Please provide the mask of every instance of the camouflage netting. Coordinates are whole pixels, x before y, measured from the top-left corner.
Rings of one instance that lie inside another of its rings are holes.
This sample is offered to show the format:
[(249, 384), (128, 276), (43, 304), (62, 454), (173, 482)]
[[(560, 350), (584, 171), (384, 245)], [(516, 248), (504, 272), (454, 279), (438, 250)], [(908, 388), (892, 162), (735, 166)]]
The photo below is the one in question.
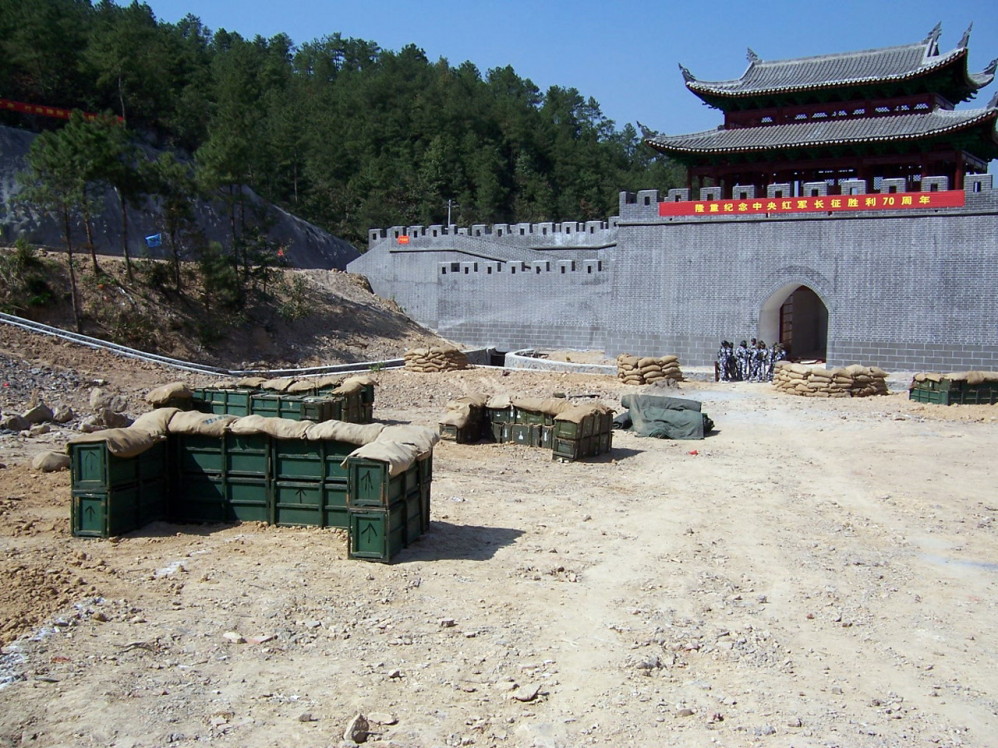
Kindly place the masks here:
[(459, 349), (453, 346), (435, 346), (430, 348), (418, 348), (407, 351), (404, 356), (405, 361), (404, 370), (425, 373), (459, 370), (468, 368), (468, 361), (466, 355)]
[(660, 380), (671, 382), (683, 381), (683, 377), (679, 364), (678, 356), (672, 355), (661, 357), (640, 357), (627, 354), (622, 354), (617, 357), (617, 377), (626, 384), (637, 385), (651, 384)]
[(856, 364), (841, 368), (827, 369), (812, 369), (801, 364), (782, 361), (776, 364), (772, 384), (780, 391), (802, 396), (828, 398), (861, 397), (889, 394), (886, 382), (887, 372), (877, 367), (866, 367)]

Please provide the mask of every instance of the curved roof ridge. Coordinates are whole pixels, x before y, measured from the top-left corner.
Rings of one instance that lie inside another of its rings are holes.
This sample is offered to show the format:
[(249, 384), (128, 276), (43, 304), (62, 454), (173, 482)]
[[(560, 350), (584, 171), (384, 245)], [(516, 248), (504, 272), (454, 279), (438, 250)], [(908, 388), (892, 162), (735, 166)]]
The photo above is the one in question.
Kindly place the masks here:
[[(884, 117), (808, 121), (728, 130), (709, 130), (677, 136), (660, 135), (645, 140), (646, 144), (660, 151), (670, 153), (715, 153), (771, 150), (801, 145), (842, 144), (876, 140), (909, 140), (930, 137), (974, 126), (988, 120), (998, 120), (998, 106), (990, 106), (982, 109), (968, 110), (946, 110), (938, 109), (922, 114), (902, 114)], [(998, 145), (998, 133), (992, 129), (992, 137)]]

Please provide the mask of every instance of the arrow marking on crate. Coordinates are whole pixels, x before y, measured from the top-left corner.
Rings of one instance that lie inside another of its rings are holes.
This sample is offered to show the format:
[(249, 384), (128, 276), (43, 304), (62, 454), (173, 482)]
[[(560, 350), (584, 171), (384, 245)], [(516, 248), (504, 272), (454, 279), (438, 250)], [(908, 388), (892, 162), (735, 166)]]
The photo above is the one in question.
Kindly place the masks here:
[(362, 537), (365, 541), (370, 542), (369, 532), (376, 538), (378, 533), (374, 526), (373, 522), (367, 522), (365, 529), (361, 533)]
[(365, 490), (371, 490), (373, 487), (373, 479), (370, 471), (365, 471), (361, 479), (361, 487)]
[(95, 512), (95, 510), (93, 506), (89, 506), (85, 509), (85, 513), (88, 515), (88, 519), (93, 519)]

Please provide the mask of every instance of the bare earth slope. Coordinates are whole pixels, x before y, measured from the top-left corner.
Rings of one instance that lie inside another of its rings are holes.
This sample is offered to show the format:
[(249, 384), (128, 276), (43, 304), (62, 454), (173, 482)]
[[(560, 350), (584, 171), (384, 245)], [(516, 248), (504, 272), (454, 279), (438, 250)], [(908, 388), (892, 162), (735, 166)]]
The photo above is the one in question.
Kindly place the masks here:
[[(510, 445), (439, 445), (434, 456), (432, 529), (388, 566), (347, 560), (343, 532), (253, 525), (153, 525), (118, 540), (76, 539), (68, 534), (69, 475), (34, 473), (23, 460), (32, 448), (14, 435), (0, 439), (0, 639), (0, 746), (326, 746), (339, 744), (348, 721), (359, 711), (371, 720), (370, 744), (389, 746), (984, 746), (998, 734), (996, 591), (998, 544), (992, 458), (998, 448), (998, 411), (988, 406), (930, 406), (909, 402), (904, 392), (870, 399), (812, 400), (781, 395), (762, 384), (685, 383), (675, 394), (702, 400), (718, 431), (701, 442), (658, 441), (617, 432), (611, 456), (584, 463), (556, 464), (545, 451)], [(611, 406), (629, 389), (611, 378), (480, 369), (444, 375), (378, 372), (375, 418), (434, 426), (446, 400), (469, 392), (590, 393)], [(102, 365), (128, 395), (177, 375), (109, 358)], [(41, 342), (20, 341), (23, 359), (61, 358)]]

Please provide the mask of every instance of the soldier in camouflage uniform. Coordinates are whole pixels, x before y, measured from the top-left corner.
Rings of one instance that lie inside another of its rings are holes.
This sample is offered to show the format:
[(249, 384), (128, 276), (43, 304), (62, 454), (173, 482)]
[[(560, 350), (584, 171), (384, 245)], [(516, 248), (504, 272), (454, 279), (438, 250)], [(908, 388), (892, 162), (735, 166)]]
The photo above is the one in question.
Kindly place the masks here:
[(749, 372), (750, 351), (745, 340), (742, 340), (739, 345), (735, 350), (735, 354), (737, 370), (737, 381), (743, 381), (747, 380)]

